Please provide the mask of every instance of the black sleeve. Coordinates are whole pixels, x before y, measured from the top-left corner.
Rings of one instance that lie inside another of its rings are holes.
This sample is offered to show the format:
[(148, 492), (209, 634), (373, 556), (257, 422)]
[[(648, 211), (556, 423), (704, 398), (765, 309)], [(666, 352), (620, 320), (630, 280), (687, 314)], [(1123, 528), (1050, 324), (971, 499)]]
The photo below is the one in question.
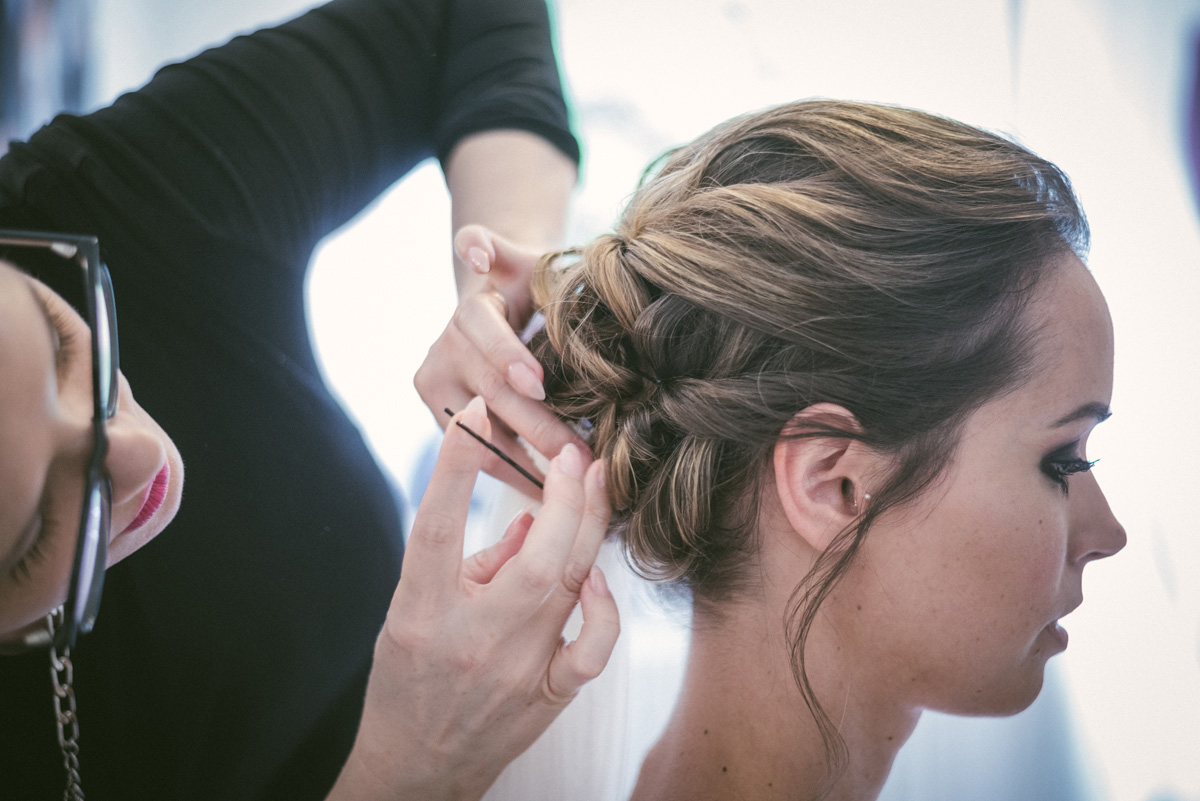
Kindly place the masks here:
[(271, 255), (269, 262), (303, 266), (316, 241), (351, 217), (426, 156), (446, 156), (460, 137), (485, 129), (510, 128), (536, 132), (577, 160), (551, 44), (545, 0), (336, 0), (275, 29), (261, 31), (160, 71), (147, 87), (118, 99), (111, 107), (82, 118), (61, 117), (17, 151), (65, 176), (85, 177), (119, 221), (123, 233), (135, 226), (142, 241), (167, 241), (182, 222), (209, 234)]

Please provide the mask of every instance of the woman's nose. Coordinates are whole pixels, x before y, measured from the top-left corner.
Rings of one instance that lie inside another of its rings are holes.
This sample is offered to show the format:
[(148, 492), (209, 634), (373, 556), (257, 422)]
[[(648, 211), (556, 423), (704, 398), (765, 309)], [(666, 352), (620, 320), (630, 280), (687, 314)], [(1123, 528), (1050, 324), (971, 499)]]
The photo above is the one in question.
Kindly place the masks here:
[(1122, 549), (1127, 541), (1126, 532), (1111, 510), (1104, 494), (1094, 476), (1088, 473), (1084, 481), (1076, 482), (1071, 491), (1072, 499), (1074, 503), (1072, 527), (1073, 531), (1071, 555), (1072, 561), (1083, 563), (1113, 555)]
[(109, 444), (105, 465), (112, 485), (112, 498), (115, 518), (119, 517), (122, 506), (131, 502), (139, 504), (147, 489), (162, 467), (166, 459), (166, 453), (160, 440), (148, 426), (142, 424), (138, 416), (121, 411), (106, 424)]

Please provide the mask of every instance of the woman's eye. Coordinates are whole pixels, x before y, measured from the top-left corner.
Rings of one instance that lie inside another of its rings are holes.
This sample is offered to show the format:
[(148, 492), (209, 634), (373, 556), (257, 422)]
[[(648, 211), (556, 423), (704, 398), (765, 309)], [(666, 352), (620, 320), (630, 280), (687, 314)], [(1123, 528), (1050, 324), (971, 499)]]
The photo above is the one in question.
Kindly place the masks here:
[(22, 583), (31, 579), (32, 567), (44, 561), (46, 557), (45, 547), (49, 540), (48, 534), (52, 527), (52, 523), (43, 515), (39, 532), (33, 542), (23, 556), (11, 569), (9, 574), (14, 583)]
[(1043, 464), (1043, 471), (1060, 486), (1064, 495), (1068, 493), (1067, 476), (1089, 471), (1098, 460), (1089, 461), (1081, 458), (1068, 458), (1062, 459), (1052, 458)]
[(42, 307), (54, 330), (56, 341), (54, 345), (55, 353), (56, 371), (60, 378), (64, 375), (75, 357), (74, 351), (80, 339), (78, 326), (68, 313), (59, 307), (65, 305), (60, 299), (56, 298), (52, 301), (43, 296), (41, 292), (34, 292), (35, 296)]
[(73, 359), (75, 347), (79, 339), (75, 326), (69, 325), (70, 321), (64, 313), (57, 309), (50, 309), (49, 314), (56, 331), (58, 340), (56, 351), (56, 368), (61, 376), (64, 372)]

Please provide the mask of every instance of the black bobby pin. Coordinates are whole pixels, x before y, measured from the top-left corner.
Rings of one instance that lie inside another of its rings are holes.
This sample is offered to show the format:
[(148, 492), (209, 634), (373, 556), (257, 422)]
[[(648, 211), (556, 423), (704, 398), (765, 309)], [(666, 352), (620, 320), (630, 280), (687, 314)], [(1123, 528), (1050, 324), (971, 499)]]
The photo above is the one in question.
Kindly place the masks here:
[[(544, 489), (544, 484), (515, 461), (492, 444), (483, 438), (460, 421), (455, 421), (456, 425), (461, 428), (495, 454), (505, 462), (516, 470), (540, 489)], [(448, 408), (444, 408), (445, 413), (453, 418), (455, 413)]]
[(648, 381), (658, 386), (662, 386), (663, 380), (648, 374), (630, 365), (626, 365), (629, 370), (644, 380)]

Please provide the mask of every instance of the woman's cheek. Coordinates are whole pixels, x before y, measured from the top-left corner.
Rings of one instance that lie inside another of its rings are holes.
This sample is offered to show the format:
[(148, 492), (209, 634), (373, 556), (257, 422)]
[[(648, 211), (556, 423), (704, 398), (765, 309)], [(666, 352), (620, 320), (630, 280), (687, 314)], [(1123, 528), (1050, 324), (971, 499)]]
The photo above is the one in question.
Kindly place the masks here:
[(64, 532), (58, 532), (41, 546), (44, 558), (31, 560), (28, 577), (22, 574), (20, 579), (5, 575), (0, 585), (0, 637), (5, 633), (21, 629), (31, 624), (37, 624), (50, 612), (65, 601), (74, 558), (74, 536), (63, 536)]

